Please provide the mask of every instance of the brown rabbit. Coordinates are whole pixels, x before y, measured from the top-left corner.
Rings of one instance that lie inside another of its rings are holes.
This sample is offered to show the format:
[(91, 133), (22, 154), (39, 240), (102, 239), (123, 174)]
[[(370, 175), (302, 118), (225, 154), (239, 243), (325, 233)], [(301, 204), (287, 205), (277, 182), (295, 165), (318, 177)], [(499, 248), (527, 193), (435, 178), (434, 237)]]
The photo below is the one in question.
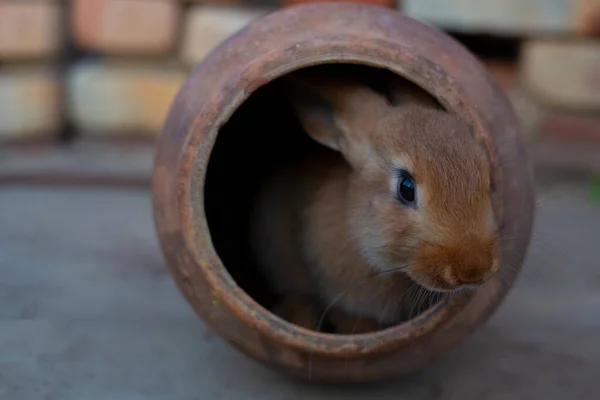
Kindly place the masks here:
[(434, 294), (476, 287), (488, 279), (498, 268), (499, 240), (491, 202), (489, 164), (483, 150), (473, 137), (468, 124), (458, 117), (421, 99), (396, 103), (356, 80), (341, 77), (322, 79), (290, 81), (289, 98), (302, 126), (313, 139), (324, 146), (318, 154), (280, 171), (268, 181), (261, 193), (254, 217), (254, 243), (261, 266), (275, 288), (285, 299), (275, 311), (284, 318), (310, 329), (315, 329), (326, 306), (335, 304), (326, 314), (338, 333), (362, 333), (400, 322), (414, 305), (415, 293)]

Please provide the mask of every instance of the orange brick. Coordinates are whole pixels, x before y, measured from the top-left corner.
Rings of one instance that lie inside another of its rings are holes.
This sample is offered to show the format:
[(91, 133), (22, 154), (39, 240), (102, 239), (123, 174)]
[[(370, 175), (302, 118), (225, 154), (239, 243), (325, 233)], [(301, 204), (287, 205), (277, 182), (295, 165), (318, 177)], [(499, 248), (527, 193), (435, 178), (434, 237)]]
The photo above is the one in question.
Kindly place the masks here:
[(524, 46), (522, 56), (522, 79), (527, 90), (545, 105), (555, 108), (589, 112), (600, 112), (600, 42), (592, 40), (575, 41), (571, 40), (536, 40), (528, 43)]
[(183, 72), (169, 68), (164, 68), (145, 65), (123, 64), (102, 64), (91, 62), (83, 62), (73, 67), (69, 74), (68, 82), (69, 114), (76, 127), (85, 134), (96, 135), (130, 133), (155, 135), (160, 132), (170, 104), (186, 77)]
[(0, 70), (0, 141), (11, 141), (52, 134), (58, 131), (61, 123), (59, 111), (59, 84), (55, 74), (41, 69), (32, 70), (20, 69), (6, 69)]
[(63, 185), (85, 187), (97, 186), (126, 187), (148, 187), (152, 173), (154, 147), (152, 143), (130, 143), (122, 142), (116, 143), (79, 140), (66, 146), (49, 146), (44, 143), (38, 146), (26, 146), (6, 147), (0, 146), (0, 184), (17, 182), (21, 184), (37, 184), (50, 185), (55, 188)]
[(174, 44), (180, 11), (178, 2), (173, 0), (73, 0), (71, 15), (71, 24), (76, 43), (81, 47), (105, 53), (122, 54), (161, 54), (169, 51)]
[(200, 5), (192, 7), (186, 17), (183, 36), (183, 41), (181, 49), (181, 58), (184, 63), (188, 65), (193, 65), (201, 61), (215, 48), (226, 39), (255, 19), (267, 12), (267, 9), (263, 9), (235, 6)]
[(9, 2), (0, 2), (0, 59), (6, 60), (27, 59), (37, 59), (51, 56), (57, 52), (61, 42), (60, 19), (60, 10), (58, 2), (51, 1), (39, 2), (13, 1)]

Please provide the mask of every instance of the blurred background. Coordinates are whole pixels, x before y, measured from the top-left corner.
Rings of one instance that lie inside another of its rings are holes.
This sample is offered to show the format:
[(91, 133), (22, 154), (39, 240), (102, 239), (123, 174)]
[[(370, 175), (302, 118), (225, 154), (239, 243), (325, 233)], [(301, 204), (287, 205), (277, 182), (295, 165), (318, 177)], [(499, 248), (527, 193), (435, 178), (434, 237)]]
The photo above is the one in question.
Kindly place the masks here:
[(467, 345), (430, 370), (434, 384), (422, 374), (392, 387), (339, 392), (331, 388), (298, 385), (261, 370), (212, 336), (175, 290), (156, 243), (148, 193), (154, 145), (170, 103), (190, 70), (224, 39), (260, 15), (276, 9), (313, 0), (69, 0), (0, 0), (0, 399), (131, 399), (160, 398), (194, 399), (265, 398), (362, 398), (461, 399), (500, 398), (595, 399), (600, 391), (600, 267), (595, 254), (600, 238), (600, 0), (365, 0), (361, 2), (387, 7), (442, 29), (463, 43), (489, 68), (511, 100), (521, 120), (523, 133), (536, 173), (540, 199), (534, 240), (524, 276), (501, 310)]
[[(170, 102), (192, 67), (225, 38), (258, 16), (281, 7), (315, 0), (194, 1), (190, 0), (0, 0), (0, 146), (12, 148), (4, 158), (0, 179), (34, 178), (34, 172), (64, 178), (77, 154), (85, 154), (94, 160), (78, 176), (88, 173), (88, 179), (104, 177), (140, 179), (151, 169), (147, 153), (159, 133)], [(446, 31), (465, 44), (488, 66), (512, 100), (524, 126), (524, 135), (536, 162), (580, 170), (600, 170), (600, 161), (595, 152), (600, 142), (600, 42), (600, 5), (597, 0), (508, 0), (504, 1), (436, 0), (364, 0), (364, 2), (392, 8)], [(131, 159), (120, 175), (112, 163), (114, 152), (127, 150)]]

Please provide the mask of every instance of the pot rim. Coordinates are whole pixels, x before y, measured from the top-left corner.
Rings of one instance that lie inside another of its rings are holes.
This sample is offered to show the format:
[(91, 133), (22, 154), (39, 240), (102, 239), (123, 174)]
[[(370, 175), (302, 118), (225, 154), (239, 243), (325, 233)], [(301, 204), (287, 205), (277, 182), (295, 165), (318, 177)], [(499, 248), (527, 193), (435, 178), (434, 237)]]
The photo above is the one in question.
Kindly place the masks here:
[[(440, 301), (436, 305), (412, 319), (397, 325), (372, 333), (349, 335), (341, 335), (317, 332), (297, 326), (282, 319), (260, 305), (236, 284), (214, 248), (204, 212), (204, 182), (206, 170), (210, 162), (210, 155), (220, 128), (250, 96), (258, 88), (282, 76), (297, 70), (316, 65), (331, 64), (358, 64), (390, 71), (414, 82), (436, 98), (443, 106), (453, 110), (458, 107), (479, 134), (487, 135), (467, 109), (460, 107), (454, 88), (446, 86), (436, 91), (430, 89), (442, 87), (440, 83), (430, 83), (426, 89), (423, 83), (432, 76), (410, 76), (403, 65), (369, 55), (368, 46), (354, 44), (351, 49), (345, 49), (343, 57), (329, 55), (338, 44), (330, 42), (311, 45), (312, 56), (297, 59), (285, 66), (273, 67), (261, 74), (257, 74), (253, 65), (249, 65), (242, 75), (247, 79), (237, 79), (250, 83), (239, 89), (236, 95), (211, 108), (210, 113), (219, 110), (208, 130), (196, 122), (202, 119), (196, 116), (188, 132), (186, 151), (180, 159), (177, 174), (180, 191), (178, 197), (180, 221), (186, 245), (193, 257), (195, 266), (200, 270), (211, 287), (214, 298), (223, 304), (246, 325), (259, 330), (273, 340), (306, 352), (331, 355), (334, 348), (337, 355), (356, 356), (375, 353), (400, 347), (434, 332), (441, 326), (448, 323), (467, 306), (476, 293), (487, 288), (482, 287), (473, 292)], [(437, 71), (427, 71), (433, 75), (447, 76), (446, 72), (437, 67)], [(503, 290), (492, 290), (497, 301), (503, 296)], [(201, 137), (205, 139), (196, 141), (196, 147), (190, 145), (191, 137)], [(209, 240), (200, 242), (196, 239), (203, 236)], [(321, 47), (320, 55), (314, 55), (317, 47)], [(397, 46), (394, 42), (388, 40), (388, 46)], [(195, 209), (201, 213), (195, 214), (192, 205), (193, 200)]]

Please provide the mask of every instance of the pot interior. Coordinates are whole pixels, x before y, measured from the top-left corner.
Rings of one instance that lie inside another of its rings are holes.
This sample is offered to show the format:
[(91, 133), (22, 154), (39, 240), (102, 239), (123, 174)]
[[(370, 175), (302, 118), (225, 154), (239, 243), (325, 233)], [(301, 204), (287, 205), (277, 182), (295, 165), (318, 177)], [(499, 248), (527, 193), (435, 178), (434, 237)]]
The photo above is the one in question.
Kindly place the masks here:
[[(224, 125), (219, 132), (211, 154), (206, 174), (204, 201), (207, 221), (214, 247), (223, 264), (239, 287), (257, 302), (267, 309), (271, 309), (279, 300), (260, 271), (250, 240), (250, 215), (255, 203), (257, 191), (268, 174), (291, 160), (310, 159), (310, 152), (324, 149), (306, 134), (285, 99), (281, 79), (275, 79), (253, 92)], [(319, 73), (335, 75), (342, 73), (354, 74), (373, 88), (385, 94), (384, 79), (405, 79), (383, 69), (353, 64), (327, 64), (308, 68), (320, 69)], [(414, 304), (421, 309), (414, 312), (413, 319), (433, 304), (427, 301), (427, 304)], [(320, 329), (325, 332), (331, 332), (327, 324)]]

